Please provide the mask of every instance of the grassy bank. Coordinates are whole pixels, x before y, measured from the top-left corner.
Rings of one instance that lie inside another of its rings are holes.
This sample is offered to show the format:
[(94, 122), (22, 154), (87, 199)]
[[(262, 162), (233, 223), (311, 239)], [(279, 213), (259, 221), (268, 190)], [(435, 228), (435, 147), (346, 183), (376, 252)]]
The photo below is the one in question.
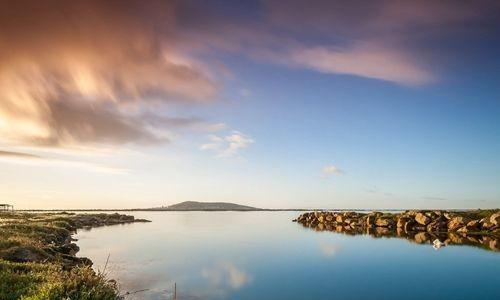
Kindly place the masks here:
[(73, 241), (71, 236), (80, 228), (102, 226), (135, 222), (145, 220), (137, 220), (132, 216), (116, 214), (89, 214), (46, 213), (36, 214), (4, 212), (0, 212), (0, 299), (4, 300), (17, 299), (70, 299), (75, 300), (106, 299), (120, 299), (116, 282), (107, 279), (104, 274), (96, 273), (91, 267), (92, 263), (89, 259), (76, 257), (79, 248)]

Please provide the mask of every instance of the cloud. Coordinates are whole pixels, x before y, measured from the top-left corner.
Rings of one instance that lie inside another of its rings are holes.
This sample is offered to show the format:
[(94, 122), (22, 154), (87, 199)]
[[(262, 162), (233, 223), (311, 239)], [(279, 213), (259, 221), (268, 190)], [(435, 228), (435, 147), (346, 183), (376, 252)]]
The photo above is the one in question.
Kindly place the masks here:
[(434, 80), (434, 76), (407, 57), (404, 54), (392, 49), (388, 49), (377, 46), (373, 44), (360, 44), (345, 48), (333, 48), (319, 47), (299, 49), (293, 52), (290, 57), (291, 63), (325, 73), (336, 74), (345, 74), (388, 81), (408, 85), (419, 85), (428, 83)]
[(175, 6), (169, 2), (153, 1), (124, 1), (117, 5), (112, 1), (61, 2), (48, 0), (42, 3), (35, 1), (26, 1), (2, 3), (0, 11), (0, 135), (3, 142), (27, 145), (48, 145), (60, 147), (83, 144), (125, 144), (130, 143), (149, 144), (167, 141), (161, 131), (169, 129), (170, 124), (163, 124), (158, 128), (152, 128), (140, 113), (149, 110), (159, 111), (158, 107), (172, 102), (185, 103), (205, 102), (216, 95), (218, 87), (208, 67), (181, 49), (181, 42), (175, 36)]
[(0, 150), (0, 158), (3, 157), (23, 158), (26, 159), (38, 159), (42, 158), (40, 156), (26, 153), (19, 152), (5, 151)]
[[(25, 0), (21, 1), (3, 1), (0, 5), (0, 142), (25, 145), (64, 147), (94, 144), (155, 144), (168, 142), (169, 131), (179, 128), (197, 128), (191, 120), (177, 120), (164, 112), (172, 104), (191, 105), (208, 102), (219, 97), (223, 79), (234, 73), (213, 57), (229, 53), (248, 57), (263, 62), (288, 65), (330, 74), (343, 74), (407, 85), (421, 85), (439, 80), (429, 66), (434, 66), (427, 55), (430, 46), (438, 45), (447, 36), (461, 28), (475, 32), (470, 25), (495, 20), (499, 5), (491, 1), (460, 3), (453, 1), (374, 1), (369, 3), (354, 1), (285, 1), (266, 1), (251, 8), (231, 1), (223, 6), (189, 1), (130, 0), (124, 1), (46, 1)], [(151, 110), (166, 121), (147, 120), (146, 116)], [(250, 91), (237, 87), (243, 97), (248, 96)], [(76, 116), (79, 122), (70, 122)]]
[(420, 198), (423, 198), (421, 199), (429, 200), (444, 201), (448, 199), (445, 198), (433, 196), (424, 196)]
[(368, 193), (375, 194), (383, 195), (389, 197), (393, 197), (394, 195), (393, 193), (381, 190), (381, 189), (376, 186), (372, 187), (374, 188), (365, 188), (364, 191)]
[(345, 172), (342, 170), (333, 165), (328, 165), (323, 168), (323, 172), (324, 176), (330, 177), (331, 176), (339, 176), (344, 175)]
[(250, 145), (255, 142), (252, 138), (238, 131), (232, 131), (229, 135), (222, 137), (215, 135), (208, 136), (210, 141), (211, 142), (201, 145), (200, 150), (206, 150), (210, 151), (215, 152), (217, 157), (232, 157), (237, 155), (241, 150), (246, 148)]
[(129, 170), (124, 168), (114, 167), (98, 163), (72, 159), (65, 159), (61, 158), (47, 157), (40, 155), (14, 151), (6, 151), (0, 150), (0, 163), (14, 164), (19, 165), (27, 165), (37, 167), (76, 168), (91, 172), (115, 174), (125, 174), (129, 173)]
[(228, 286), (234, 289), (238, 289), (246, 285), (251, 282), (252, 278), (247, 272), (238, 268), (232, 263), (222, 263), (214, 267), (202, 269), (201, 274), (203, 278), (210, 280), (211, 284), (215, 286)]

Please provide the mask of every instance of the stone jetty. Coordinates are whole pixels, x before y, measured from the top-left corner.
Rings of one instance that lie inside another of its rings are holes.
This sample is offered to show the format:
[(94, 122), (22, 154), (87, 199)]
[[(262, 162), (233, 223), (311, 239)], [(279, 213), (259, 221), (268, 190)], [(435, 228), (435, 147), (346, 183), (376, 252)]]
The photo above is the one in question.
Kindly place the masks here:
[(306, 212), (293, 221), (318, 231), (333, 231), (348, 234), (367, 234), (377, 237), (396, 237), (405, 238), (418, 243), (433, 243), (437, 238), (443, 245), (458, 244), (464, 244), (476, 246), (495, 251), (500, 251), (500, 210), (453, 211), (437, 210), (412, 210), (396, 213), (372, 212), (366, 213), (351, 211), (322, 211)]

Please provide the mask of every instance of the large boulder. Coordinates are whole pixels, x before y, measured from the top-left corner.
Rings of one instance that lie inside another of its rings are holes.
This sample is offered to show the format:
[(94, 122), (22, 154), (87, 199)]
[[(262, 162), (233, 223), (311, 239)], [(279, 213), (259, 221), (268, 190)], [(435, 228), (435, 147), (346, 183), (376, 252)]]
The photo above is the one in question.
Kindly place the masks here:
[(431, 218), (422, 213), (417, 213), (415, 217), (415, 221), (420, 224), (425, 226), (431, 222)]
[(468, 223), (471, 220), (466, 219), (465, 217), (459, 216), (451, 219), (448, 223), (448, 229), (452, 231), (456, 230), (461, 227)]
[(489, 230), (495, 227), (496, 226), (492, 223), (491, 223), (489, 218), (486, 218), (482, 219), (480, 223), (481, 223), (481, 228), (484, 230)]
[(500, 212), (498, 212), (490, 216), (490, 222), (496, 226), (500, 225)]

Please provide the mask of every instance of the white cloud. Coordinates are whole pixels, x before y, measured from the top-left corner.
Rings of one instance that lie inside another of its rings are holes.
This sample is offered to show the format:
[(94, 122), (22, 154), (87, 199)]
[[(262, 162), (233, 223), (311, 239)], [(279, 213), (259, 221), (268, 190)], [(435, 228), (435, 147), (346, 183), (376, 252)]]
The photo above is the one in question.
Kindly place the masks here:
[(335, 175), (339, 176), (344, 174), (344, 171), (333, 165), (328, 165), (323, 168), (323, 174), (326, 176), (331, 176)]
[(215, 135), (209, 136), (210, 142), (202, 145), (200, 147), (201, 150), (206, 150), (210, 151), (215, 152), (217, 157), (229, 157), (236, 156), (239, 152), (241, 150), (248, 147), (251, 144), (255, 142), (252, 138), (238, 131), (232, 131), (230, 134), (223, 137)]

